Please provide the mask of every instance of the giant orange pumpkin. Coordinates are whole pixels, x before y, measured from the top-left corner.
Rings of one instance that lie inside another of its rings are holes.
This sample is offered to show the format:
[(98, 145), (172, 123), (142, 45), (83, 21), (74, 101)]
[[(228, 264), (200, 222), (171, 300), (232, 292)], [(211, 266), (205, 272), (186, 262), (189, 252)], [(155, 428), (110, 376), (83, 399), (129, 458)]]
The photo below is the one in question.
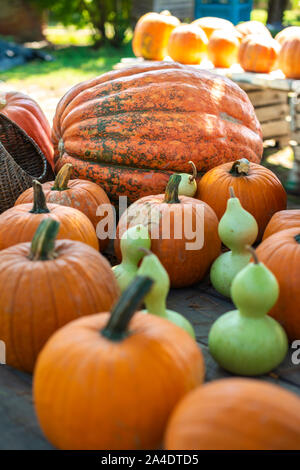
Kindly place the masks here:
[(47, 119), (37, 102), (30, 97), (20, 92), (10, 91), (12, 92), (3, 92), (0, 96), (0, 112), (16, 123), (20, 127), (35, 141), (53, 168), (53, 146), (51, 140), (51, 130)]
[(100, 184), (112, 201), (117, 201), (120, 195), (127, 196), (130, 203), (143, 196), (162, 193), (170, 175), (174, 172), (189, 172), (189, 160), (194, 161), (198, 171), (205, 171), (221, 163), (240, 157), (241, 153), (251, 161), (259, 163), (262, 153), (261, 129), (253, 108), (245, 92), (230, 80), (205, 71), (174, 63), (154, 63), (111, 72), (74, 86), (59, 102), (54, 120), (52, 136), (55, 148), (55, 159), (57, 172), (66, 162), (74, 165), (74, 176), (94, 181)]
[(216, 67), (227, 68), (238, 62), (237, 61), (238, 52), (240, 43), (237, 35), (230, 30), (217, 30), (210, 37), (207, 49), (208, 57), (214, 65)]
[(0, 300), (0, 338), (6, 343), (6, 361), (9, 365), (28, 372), (32, 372), (38, 353), (55, 330), (80, 316), (92, 314), (98, 311), (104, 311), (111, 308), (118, 298), (119, 290), (113, 273), (107, 260), (98, 252), (86, 244), (71, 240), (59, 240), (55, 242), (55, 237), (60, 224), (51, 218), (42, 221), (31, 243), (21, 243), (0, 251), (0, 281), (2, 286)]
[(219, 219), (222, 217), (226, 209), (227, 203), (229, 196), (229, 188), (232, 187), (236, 196), (240, 201), (243, 208), (252, 214), (256, 220), (259, 228), (258, 239), (262, 238), (265, 229), (268, 223), (275, 212), (282, 210), (286, 208), (287, 198), (286, 193), (281, 183), (277, 177), (272, 171), (261, 165), (251, 163), (245, 159), (241, 159), (234, 162), (224, 164), (216, 167), (208, 172), (203, 176), (198, 184), (197, 192), (195, 197), (207, 203), (215, 212)]
[(285, 40), (289, 37), (293, 36), (297, 36), (300, 37), (300, 27), (298, 26), (292, 26), (285, 28), (276, 35), (275, 38), (279, 43), (281, 46)]
[(169, 39), (168, 46), (168, 54), (173, 60), (184, 64), (199, 64), (205, 56), (206, 54), (208, 40), (203, 30), (195, 25), (183, 24), (174, 29)]
[(287, 78), (300, 79), (300, 36), (289, 35), (284, 41), (281, 48), (278, 58), (278, 64), (280, 68)]
[(236, 28), (236, 29), (242, 36), (244, 38), (250, 35), (260, 36), (264, 36), (270, 38), (272, 38), (271, 34), (264, 24), (260, 22), (255, 20), (250, 20), (252, 21), (243, 22), (234, 27)]
[(138, 21), (135, 28), (132, 44), (134, 54), (138, 57), (143, 57), (144, 59), (157, 60), (163, 60), (167, 54), (167, 47), (169, 38), (174, 28), (180, 24), (180, 22), (177, 18), (173, 16), (167, 11), (164, 11), (159, 14), (154, 12), (148, 13), (142, 16)]
[(214, 17), (203, 17), (193, 21), (191, 24), (201, 28), (205, 33), (209, 40), (214, 31), (220, 30), (229, 29), (229, 30), (234, 29), (233, 23), (228, 20), (222, 18)]
[(274, 274), (279, 284), (279, 299), (269, 313), (273, 317), (280, 322), (287, 333), (290, 340), (300, 339), (300, 257), (300, 223), (299, 226), (280, 231), (268, 237), (258, 246), (257, 251), (259, 258)]
[(148, 196), (140, 199), (133, 204), (124, 212), (119, 221), (115, 242), (115, 249), (117, 256), (121, 260), (120, 240), (127, 229), (141, 223), (148, 226), (151, 240), (151, 251), (156, 254), (168, 273), (172, 287), (184, 287), (198, 282), (203, 278), (213, 261), (220, 253), (220, 241), (217, 230), (218, 220), (213, 210), (205, 203), (196, 199), (185, 196), (178, 197), (178, 186), (181, 179), (180, 175), (173, 175), (168, 183), (165, 194)]
[(238, 59), (239, 63), (245, 71), (260, 73), (269, 73), (274, 67), (278, 57), (280, 46), (278, 42), (273, 39), (263, 35), (249, 35), (243, 39), (240, 45), (238, 53)]
[(298, 396), (276, 385), (252, 379), (236, 378), (228, 378), (209, 383), (191, 392), (179, 402), (172, 414), (167, 427), (165, 438), (165, 449), (170, 450), (300, 450), (300, 400)]
[(41, 426), (47, 438), (59, 449), (70, 450), (121, 450), (156, 449), (161, 447), (164, 430), (170, 413), (179, 400), (188, 392), (203, 382), (204, 376), (204, 364), (201, 352), (195, 341), (183, 329), (163, 318), (135, 311), (149, 289), (150, 278), (137, 277), (122, 297), (111, 313), (103, 313), (82, 318), (67, 325), (52, 336), (39, 356), (34, 377), (34, 398), (37, 415)]

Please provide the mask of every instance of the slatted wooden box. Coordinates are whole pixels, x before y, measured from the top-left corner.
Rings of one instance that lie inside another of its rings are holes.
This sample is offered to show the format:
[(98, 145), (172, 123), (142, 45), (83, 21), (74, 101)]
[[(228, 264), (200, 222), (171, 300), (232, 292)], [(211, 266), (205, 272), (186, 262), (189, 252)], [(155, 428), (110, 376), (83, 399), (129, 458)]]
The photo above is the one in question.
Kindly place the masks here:
[(142, 15), (149, 12), (160, 12), (164, 10), (169, 10), (173, 15), (177, 17), (181, 20), (192, 20), (194, 17), (194, 1), (192, 0), (133, 0), (132, 11), (132, 17), (136, 20)]

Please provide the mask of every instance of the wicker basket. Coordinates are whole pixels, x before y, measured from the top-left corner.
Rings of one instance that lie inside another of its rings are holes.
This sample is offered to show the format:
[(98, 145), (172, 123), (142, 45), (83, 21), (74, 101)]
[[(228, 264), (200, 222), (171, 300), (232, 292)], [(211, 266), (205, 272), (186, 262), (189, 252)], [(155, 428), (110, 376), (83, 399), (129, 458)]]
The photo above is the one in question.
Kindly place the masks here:
[(54, 179), (54, 174), (49, 163), (35, 142), (16, 124), (4, 115), (0, 114), (0, 213), (13, 206), (16, 200), (21, 193), (32, 186), (32, 181), (35, 179), (42, 183)]

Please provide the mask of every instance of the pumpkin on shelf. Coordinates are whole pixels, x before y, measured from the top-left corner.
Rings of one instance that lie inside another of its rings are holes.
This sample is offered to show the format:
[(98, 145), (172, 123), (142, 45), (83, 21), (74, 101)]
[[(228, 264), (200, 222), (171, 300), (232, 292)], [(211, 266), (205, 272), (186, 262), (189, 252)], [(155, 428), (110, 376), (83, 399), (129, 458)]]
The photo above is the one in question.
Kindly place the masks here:
[(281, 46), (285, 40), (289, 37), (293, 36), (297, 36), (300, 37), (300, 27), (298, 26), (291, 26), (285, 28), (281, 31), (275, 36), (275, 40), (277, 40), (278, 41)]
[(244, 38), (241, 43), (238, 52), (238, 61), (242, 68), (246, 71), (260, 73), (268, 73), (272, 71), (277, 61), (280, 49), (279, 43), (273, 39), (263, 35), (249, 35)]
[(216, 30), (211, 36), (208, 43), (207, 49), (208, 57), (215, 67), (225, 68), (229, 68), (238, 61), (238, 53), (240, 42), (237, 34), (235, 34), (230, 30)]
[(170, 413), (179, 400), (188, 392), (203, 382), (204, 376), (204, 363), (201, 351), (194, 340), (182, 329), (166, 320), (152, 315), (135, 311), (153, 283), (148, 277), (138, 276), (123, 294), (111, 313), (103, 313), (80, 319), (69, 324), (54, 334), (40, 354), (35, 371), (34, 382), (34, 399), (37, 416), (42, 429), (51, 443), (59, 449), (77, 450), (123, 450), (156, 449), (161, 447), (165, 427)]
[(138, 57), (143, 57), (144, 59), (157, 60), (163, 60), (167, 55), (167, 47), (169, 38), (174, 28), (180, 24), (180, 20), (172, 15), (169, 11), (165, 10), (160, 13), (150, 12), (142, 16), (138, 21), (135, 27), (132, 43), (133, 52)]
[(261, 261), (267, 266), (277, 279), (279, 286), (279, 299), (269, 313), (274, 318), (282, 325), (291, 341), (300, 338), (300, 311), (299, 307), (300, 303), (300, 272), (299, 268), (300, 264), (300, 224), (299, 226), (280, 231), (266, 238), (257, 248), (257, 253)]
[(276, 212), (272, 217), (266, 228), (263, 236), (263, 240), (276, 233), (283, 230), (296, 227), (300, 227), (300, 209), (289, 210), (284, 210)]
[(183, 24), (176, 27), (171, 33), (168, 44), (168, 55), (175, 61), (184, 64), (199, 64), (206, 55), (208, 40), (206, 35), (203, 30), (195, 25), (187, 24)]
[(7, 210), (0, 215), (0, 250), (19, 243), (31, 241), (34, 234), (41, 221), (48, 218), (52, 218), (60, 222), (60, 226), (58, 235), (58, 239), (69, 239), (83, 242), (98, 250), (99, 242), (94, 228), (90, 220), (81, 212), (77, 209), (56, 204), (46, 204), (45, 197), (42, 186), (38, 181), (33, 181), (33, 203), (19, 204)]
[(260, 163), (263, 150), (261, 128), (249, 99), (241, 88), (229, 80), (206, 71), (170, 62), (143, 64), (123, 70), (110, 72), (75, 86), (59, 102), (54, 119), (52, 136), (55, 149), (56, 172), (66, 163), (73, 163), (75, 177), (92, 180), (100, 185), (115, 204), (120, 196), (127, 196), (130, 203), (144, 196), (163, 193), (170, 174), (190, 171), (189, 160), (193, 160), (198, 172), (207, 170), (219, 164), (239, 157), (241, 153), (252, 162)]
[(169, 420), (165, 436), (165, 449), (170, 450), (293, 450), (300, 450), (300, 400), (297, 395), (279, 386), (253, 379), (239, 378), (228, 378), (214, 381), (196, 389), (183, 398), (175, 408)]
[(263, 36), (270, 38), (272, 38), (272, 36), (270, 32), (266, 27), (264, 24), (259, 21), (253, 20), (249, 21), (243, 22), (235, 26), (235, 27), (239, 34), (244, 38), (250, 35)]
[(214, 17), (203, 17), (193, 21), (191, 24), (196, 26), (202, 29), (205, 33), (208, 39), (210, 39), (211, 35), (216, 31), (226, 29), (231, 30), (235, 29), (233, 23), (228, 20), (222, 18)]
[(286, 38), (283, 43), (278, 57), (278, 65), (287, 78), (300, 79), (300, 35), (298, 36), (291, 35)]
[(52, 333), (65, 324), (83, 315), (87, 315), (110, 309), (119, 296), (119, 290), (112, 271), (108, 262), (101, 254), (86, 244), (71, 240), (55, 240), (59, 229), (59, 223), (51, 218), (47, 218), (40, 223), (31, 243), (21, 243), (0, 251), (0, 282), (3, 287), (0, 302), (0, 325), (1, 339), (6, 343), (6, 361), (8, 365), (28, 372), (32, 372), (38, 354)]
[(37, 102), (27, 95), (16, 91), (12, 91), (10, 92), (1, 92), (0, 97), (0, 113), (5, 115), (25, 131), (29, 137), (33, 139), (39, 147), (50, 164), (53, 168), (53, 146), (51, 140), (51, 131), (50, 126), (46, 117)]
[(235, 194), (244, 209), (252, 214), (256, 221), (259, 229), (258, 236), (259, 241), (262, 237), (265, 229), (268, 223), (275, 212), (282, 210), (286, 208), (287, 198), (286, 193), (280, 181), (272, 171), (261, 165), (251, 163), (246, 159), (241, 159), (234, 162), (224, 164), (216, 167), (205, 174), (198, 183), (198, 188), (196, 197), (205, 202), (214, 210), (220, 220), (226, 209), (227, 200), (229, 196), (229, 187), (232, 186)]
[(151, 242), (151, 251), (157, 256), (169, 275), (172, 287), (184, 287), (200, 281), (205, 275), (214, 259), (219, 255), (221, 243), (217, 232), (218, 220), (213, 210), (205, 203), (196, 199), (183, 196), (178, 197), (178, 186), (181, 179), (181, 175), (172, 175), (169, 181), (164, 194), (148, 196), (140, 199), (133, 204), (124, 212), (119, 221), (114, 247), (117, 257), (121, 260), (120, 239), (127, 228), (141, 223), (147, 226), (150, 234)]
[[(75, 208), (85, 214), (92, 223), (96, 231), (98, 223), (106, 217), (106, 219), (113, 220), (114, 215), (113, 210), (107, 195), (99, 185), (90, 181), (79, 179), (70, 179), (73, 168), (72, 164), (65, 164), (60, 170), (56, 177), (55, 181), (47, 182), (42, 185), (46, 200), (48, 203), (61, 205)], [(19, 196), (15, 204), (16, 205), (33, 202), (33, 188), (30, 188)], [(98, 233), (100, 247), (102, 252), (106, 248), (109, 242), (109, 233), (103, 233), (100, 239), (100, 233)], [(103, 214), (99, 214), (99, 207), (103, 205)]]

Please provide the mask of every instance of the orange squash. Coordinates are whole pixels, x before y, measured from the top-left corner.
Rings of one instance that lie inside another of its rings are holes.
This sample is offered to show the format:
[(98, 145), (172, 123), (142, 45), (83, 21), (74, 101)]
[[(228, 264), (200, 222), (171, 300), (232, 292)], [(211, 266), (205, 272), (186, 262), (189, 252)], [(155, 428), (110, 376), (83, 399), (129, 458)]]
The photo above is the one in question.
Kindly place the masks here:
[(276, 385), (252, 379), (236, 378), (229, 378), (211, 382), (191, 392), (179, 402), (172, 414), (168, 423), (165, 438), (165, 449), (171, 450), (300, 450), (300, 400), (298, 396)]
[(275, 212), (282, 210), (286, 208), (287, 198), (286, 193), (280, 181), (272, 171), (263, 166), (254, 163), (250, 163), (245, 158), (234, 162), (223, 164), (209, 171), (203, 176), (198, 184), (198, 189), (195, 197), (207, 203), (215, 212), (220, 220), (226, 209), (227, 201), (229, 197), (229, 188), (232, 187), (236, 196), (244, 209), (252, 214), (256, 220), (259, 229), (258, 236), (259, 241), (262, 237), (265, 229), (268, 223)]
[(74, 176), (94, 181), (102, 187), (112, 202), (118, 202), (118, 196), (127, 196), (130, 203), (146, 195), (162, 193), (172, 172), (184, 173), (190, 170), (189, 160), (194, 161), (198, 171), (205, 171), (219, 164), (239, 157), (241, 153), (251, 161), (260, 162), (262, 150), (261, 128), (249, 99), (241, 88), (229, 80), (206, 71), (174, 63), (161, 63), (144, 64), (123, 70), (113, 71), (77, 85), (70, 90), (59, 102), (54, 120), (52, 137), (55, 149), (56, 172), (66, 163), (72, 163), (74, 167)]
[(280, 49), (279, 43), (273, 39), (263, 35), (248, 35), (241, 42), (238, 53), (238, 61), (245, 71), (260, 73), (269, 73), (274, 67), (276, 63)]
[(56, 235), (59, 228), (59, 223), (51, 218), (42, 220), (31, 243), (21, 243), (0, 251), (0, 280), (2, 287), (0, 299), (0, 335), (6, 346), (6, 361), (9, 365), (28, 372), (32, 372), (38, 354), (48, 339), (57, 329), (80, 316), (87, 315), (100, 311), (110, 309), (119, 296), (119, 290), (113, 273), (107, 260), (95, 250), (86, 244), (71, 240), (55, 240)]
[(235, 28), (234, 27), (233, 23), (228, 20), (222, 19), (224, 18), (212, 17), (203, 17), (193, 21), (191, 24), (201, 28), (205, 33), (208, 39), (210, 39), (211, 35), (215, 32), (213, 31), (228, 29), (230, 30)]
[(19, 243), (31, 241), (35, 232), (41, 221), (48, 218), (52, 218), (60, 222), (60, 226), (58, 235), (58, 239), (69, 239), (83, 242), (98, 250), (99, 242), (94, 228), (90, 220), (81, 212), (77, 209), (56, 204), (46, 204), (45, 197), (42, 186), (38, 181), (33, 182), (34, 199), (33, 203), (20, 204), (7, 210), (0, 215), (0, 250)]
[(134, 54), (138, 57), (143, 57), (144, 59), (157, 60), (163, 60), (167, 54), (167, 47), (169, 38), (174, 28), (180, 24), (180, 22), (177, 18), (173, 16), (168, 11), (164, 11), (159, 14), (154, 12), (148, 13), (142, 16), (138, 21), (135, 28), (132, 44)]
[(300, 209), (296, 209), (292, 210), (284, 210), (276, 212), (272, 217), (266, 228), (263, 236), (263, 240), (264, 240), (275, 233), (279, 232), (279, 231), (295, 227), (300, 227)]
[(195, 25), (183, 24), (173, 30), (170, 36), (168, 44), (168, 54), (173, 60), (183, 64), (199, 64), (205, 56), (206, 54), (208, 40), (203, 30)]
[(121, 450), (156, 449), (161, 446), (164, 431), (168, 417), (176, 404), (185, 394), (204, 381), (204, 363), (201, 351), (194, 340), (181, 328), (165, 319), (153, 315), (135, 311), (148, 291), (152, 281), (148, 278), (140, 276), (136, 278), (122, 297), (111, 313), (103, 313), (82, 318), (69, 324), (53, 335), (39, 356), (34, 377), (34, 401), (39, 422), (47, 438), (59, 449), (72, 450)]
[(278, 41), (281, 46), (285, 40), (289, 37), (293, 36), (297, 36), (300, 37), (300, 27), (298, 26), (292, 26), (285, 28), (281, 31), (275, 36), (275, 40), (277, 40)]
[[(113, 209), (107, 196), (103, 189), (98, 185), (90, 181), (78, 179), (70, 180), (71, 174), (73, 168), (72, 164), (66, 164), (61, 169), (57, 175), (55, 181), (47, 182), (42, 185), (46, 200), (48, 203), (61, 205), (74, 208), (79, 210), (89, 218), (96, 230), (99, 222), (105, 217), (109, 225), (114, 216)], [(29, 188), (19, 196), (15, 204), (16, 205), (33, 202), (33, 188)], [(101, 246), (101, 251), (105, 250), (109, 242), (109, 233), (97, 234), (98, 238), (101, 235), (99, 242)], [(103, 215), (97, 215), (97, 210), (102, 206), (103, 208)]]
[(209, 40), (207, 51), (208, 53), (208, 57), (214, 65), (215, 67), (228, 68), (237, 63), (237, 59), (239, 47), (240, 43), (237, 35), (233, 34), (231, 30), (216, 30), (211, 36)]
[(282, 45), (278, 58), (278, 65), (287, 78), (300, 79), (300, 36), (291, 35), (286, 38)]
[(243, 22), (234, 27), (236, 28), (236, 29), (242, 36), (244, 38), (250, 35), (261, 36), (265, 36), (270, 38), (271, 40), (272, 36), (271, 34), (264, 24), (260, 22), (255, 20), (250, 20), (252, 21)]
[(257, 251), (259, 258), (274, 274), (279, 284), (279, 299), (269, 313), (273, 317), (281, 323), (291, 341), (300, 338), (300, 291), (299, 287), (300, 283), (300, 224), (296, 227), (282, 230), (268, 237), (258, 246)]

